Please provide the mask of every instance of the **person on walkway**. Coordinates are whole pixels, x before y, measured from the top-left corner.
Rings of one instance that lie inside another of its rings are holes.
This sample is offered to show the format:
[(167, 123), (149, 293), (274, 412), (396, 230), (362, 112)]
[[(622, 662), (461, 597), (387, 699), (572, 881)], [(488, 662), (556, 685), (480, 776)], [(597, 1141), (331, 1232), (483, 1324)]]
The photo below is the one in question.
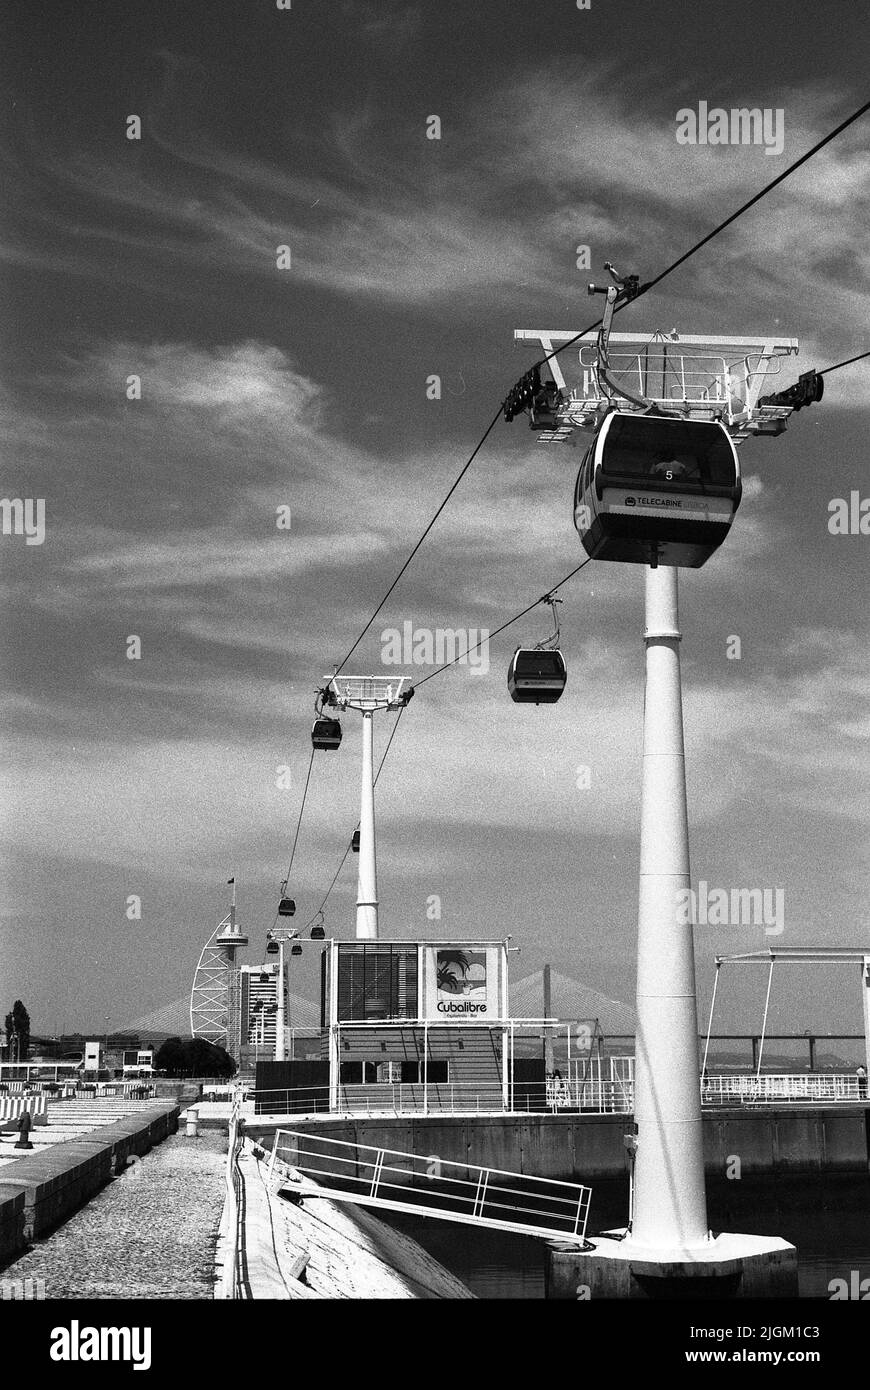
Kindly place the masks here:
[(863, 1065), (859, 1065), (856, 1073), (858, 1081), (858, 1091), (859, 1099), (863, 1100), (867, 1100), (867, 1070)]

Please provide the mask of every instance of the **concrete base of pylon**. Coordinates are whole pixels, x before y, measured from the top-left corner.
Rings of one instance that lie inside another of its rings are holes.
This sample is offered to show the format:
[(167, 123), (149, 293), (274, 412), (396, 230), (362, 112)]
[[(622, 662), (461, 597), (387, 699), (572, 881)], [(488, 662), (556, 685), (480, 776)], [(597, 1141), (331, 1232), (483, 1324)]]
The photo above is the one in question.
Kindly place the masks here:
[(613, 1231), (591, 1239), (589, 1251), (551, 1241), (547, 1272), (547, 1297), (558, 1299), (703, 1299), (790, 1298), (798, 1295), (797, 1250), (782, 1238), (730, 1233), (717, 1234), (703, 1244), (689, 1248), (660, 1248), (640, 1245), (625, 1231)]

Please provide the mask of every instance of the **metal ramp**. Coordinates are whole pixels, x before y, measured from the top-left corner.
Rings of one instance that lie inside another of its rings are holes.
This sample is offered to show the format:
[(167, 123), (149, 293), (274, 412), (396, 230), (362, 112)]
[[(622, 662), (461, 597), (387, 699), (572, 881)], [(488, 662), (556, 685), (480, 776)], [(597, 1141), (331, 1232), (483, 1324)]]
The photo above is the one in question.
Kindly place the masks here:
[(541, 1178), (506, 1171), (339, 1140), (305, 1131), (277, 1130), (268, 1172), (295, 1193), (541, 1237), (584, 1244), (592, 1189), (580, 1184)]

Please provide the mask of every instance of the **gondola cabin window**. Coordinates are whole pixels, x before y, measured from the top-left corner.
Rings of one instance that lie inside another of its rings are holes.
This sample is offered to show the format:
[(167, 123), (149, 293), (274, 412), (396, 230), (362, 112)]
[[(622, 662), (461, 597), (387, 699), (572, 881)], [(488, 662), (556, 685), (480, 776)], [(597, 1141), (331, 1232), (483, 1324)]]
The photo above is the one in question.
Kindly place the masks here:
[(619, 480), (653, 479), (662, 484), (671, 483), (680, 491), (700, 489), (706, 486), (733, 488), (735, 479), (734, 451), (725, 432), (716, 423), (675, 421), (645, 416), (616, 415), (610, 426), (602, 459), (602, 483)]

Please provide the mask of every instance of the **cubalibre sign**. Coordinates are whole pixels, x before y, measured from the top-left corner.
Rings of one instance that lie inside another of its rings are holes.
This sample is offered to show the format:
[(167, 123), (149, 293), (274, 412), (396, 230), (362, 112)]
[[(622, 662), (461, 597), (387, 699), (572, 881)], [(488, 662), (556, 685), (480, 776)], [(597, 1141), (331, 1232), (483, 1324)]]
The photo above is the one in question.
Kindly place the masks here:
[(426, 1017), (441, 1020), (472, 1021), (476, 1019), (491, 1021), (500, 1017), (499, 1002), (499, 950), (491, 947), (477, 948), (468, 945), (446, 946), (437, 945), (426, 948)]

